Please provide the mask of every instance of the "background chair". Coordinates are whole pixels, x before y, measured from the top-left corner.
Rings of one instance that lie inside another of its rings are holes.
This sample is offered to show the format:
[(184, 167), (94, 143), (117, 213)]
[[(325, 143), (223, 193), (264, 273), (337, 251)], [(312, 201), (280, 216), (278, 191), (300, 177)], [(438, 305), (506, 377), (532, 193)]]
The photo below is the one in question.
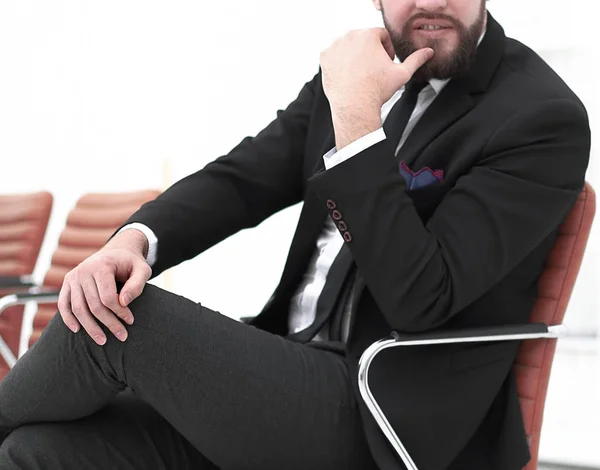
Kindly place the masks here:
[[(43, 191), (34, 193), (7, 195), (0, 195), (0, 295), (5, 295), (19, 291), (25, 290), (33, 285), (31, 278), (47, 228), (53, 204), (53, 196), (48, 192)], [(18, 351), (21, 331), (23, 306), (16, 306), (6, 310), (0, 318), (0, 346), (16, 355)], [(6, 374), (9, 368), (5, 361), (0, 358), (0, 379)]]
[(402, 335), (393, 332), (392, 337), (373, 343), (362, 355), (359, 365), (359, 385), (361, 394), (379, 426), (409, 470), (417, 470), (417, 466), (388, 422), (371, 391), (368, 382), (369, 367), (378, 353), (391, 347), (421, 346), (445, 343), (522, 340), (514, 366), (517, 382), (517, 387), (526, 431), (530, 445), (531, 459), (525, 470), (537, 470), (539, 447), (544, 408), (557, 338), (565, 334), (565, 328), (561, 325), (582, 261), (595, 212), (595, 193), (587, 182), (569, 215), (561, 226), (560, 231), (538, 283), (538, 295), (532, 311), (529, 325), (464, 330), (449, 332)]
[[(42, 285), (26, 293), (18, 293), (0, 298), (0, 318), (4, 317), (4, 309), (10, 306), (34, 302), (38, 303), (38, 310), (33, 321), (32, 334), (29, 341), (29, 347), (38, 339), (47, 324), (57, 311), (58, 294), (65, 275), (82, 261), (102, 247), (113, 233), (118, 228), (143, 204), (157, 197), (160, 192), (155, 190), (146, 190), (126, 193), (95, 193), (82, 196), (68, 215), (65, 228), (61, 234), (48, 271)], [(16, 361), (16, 357), (8, 355), (1, 351), (5, 360), (11, 368)]]

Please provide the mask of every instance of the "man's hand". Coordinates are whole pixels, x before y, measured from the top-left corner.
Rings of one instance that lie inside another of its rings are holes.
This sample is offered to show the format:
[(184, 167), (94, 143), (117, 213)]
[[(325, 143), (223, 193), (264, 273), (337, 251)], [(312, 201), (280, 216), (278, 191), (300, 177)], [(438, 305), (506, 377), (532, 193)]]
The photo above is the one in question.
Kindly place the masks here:
[(321, 53), (321, 63), (323, 87), (331, 107), (337, 146), (338, 150), (349, 143), (381, 127), (381, 107), (394, 93), (408, 82), (416, 71), (434, 55), (433, 49), (426, 48), (416, 51), (400, 64), (394, 63), (393, 59), (395, 55), (391, 39), (385, 28), (374, 28), (352, 31), (335, 41), (331, 46)]
[[(81, 325), (97, 344), (102, 345), (106, 343), (106, 337), (96, 320), (104, 324), (120, 341), (126, 341), (127, 332), (120, 319), (131, 325), (134, 319), (128, 306), (131, 301), (140, 295), (152, 272), (144, 257), (147, 241), (142, 233), (134, 229), (129, 229), (118, 234), (109, 241), (105, 247), (85, 260), (65, 276), (58, 303), (59, 312), (65, 324), (74, 332), (78, 332)], [(118, 296), (116, 281), (125, 283)]]

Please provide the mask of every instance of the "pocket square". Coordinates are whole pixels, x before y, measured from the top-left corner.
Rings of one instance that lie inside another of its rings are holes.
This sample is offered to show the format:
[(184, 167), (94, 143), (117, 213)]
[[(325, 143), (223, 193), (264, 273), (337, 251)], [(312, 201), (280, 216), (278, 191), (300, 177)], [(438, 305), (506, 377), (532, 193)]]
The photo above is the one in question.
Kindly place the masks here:
[(400, 164), (400, 174), (404, 177), (408, 190), (413, 190), (425, 187), (429, 185), (443, 182), (444, 173), (443, 170), (434, 170), (428, 167), (424, 167), (416, 172), (414, 172), (402, 161)]

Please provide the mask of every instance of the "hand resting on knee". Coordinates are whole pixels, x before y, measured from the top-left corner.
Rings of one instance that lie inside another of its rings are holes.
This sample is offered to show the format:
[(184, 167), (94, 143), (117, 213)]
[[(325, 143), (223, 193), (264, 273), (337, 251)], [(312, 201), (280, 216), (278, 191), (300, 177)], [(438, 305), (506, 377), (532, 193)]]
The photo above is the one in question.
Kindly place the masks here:
[[(131, 229), (118, 233), (100, 250), (85, 260), (66, 275), (60, 292), (58, 306), (61, 317), (69, 329), (76, 333), (81, 325), (99, 346), (105, 344), (107, 339), (98, 322), (103, 323), (120, 341), (126, 341), (127, 331), (122, 321), (130, 325), (135, 321), (132, 313), (128, 306), (132, 300), (139, 296), (152, 273), (152, 268), (146, 263), (147, 239), (139, 230)], [(117, 291), (117, 282), (124, 284), (120, 292)]]

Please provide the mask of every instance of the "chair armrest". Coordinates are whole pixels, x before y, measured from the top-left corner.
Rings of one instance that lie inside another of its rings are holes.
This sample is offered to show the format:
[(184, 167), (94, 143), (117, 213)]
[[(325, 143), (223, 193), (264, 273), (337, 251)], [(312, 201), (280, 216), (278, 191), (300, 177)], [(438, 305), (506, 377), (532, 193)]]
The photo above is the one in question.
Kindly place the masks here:
[(391, 336), (375, 342), (364, 351), (359, 361), (358, 381), (360, 394), (380, 428), (398, 454), (408, 470), (418, 470), (415, 464), (387, 419), (371, 391), (368, 382), (368, 376), (369, 368), (378, 353), (392, 347), (422, 346), (438, 344), (509, 341), (544, 338), (551, 339), (567, 335), (566, 327), (562, 325), (548, 326), (542, 323), (500, 326), (488, 328), (474, 328), (451, 331), (437, 331), (414, 334), (392, 332)]
[(23, 305), (29, 302), (44, 303), (53, 303), (58, 301), (59, 290), (45, 290), (43, 291), (38, 290), (34, 291), (11, 294), (0, 298), (0, 316), (7, 307), (18, 305)]
[(35, 286), (31, 275), (23, 275), (21, 276), (0, 276), (0, 289), (15, 288), (29, 288)]
[(500, 341), (534, 339), (541, 338), (557, 338), (566, 334), (566, 327), (562, 325), (548, 326), (543, 323), (531, 323), (531, 324), (499, 326), (497, 327), (473, 328), (450, 331), (438, 331), (416, 334), (409, 334), (396, 332), (392, 332), (391, 337), (400, 346), (423, 345), (458, 343), (485, 342)]
[[(17, 305), (23, 305), (29, 302), (44, 303), (53, 303), (58, 301), (59, 291), (55, 290), (40, 291), (40, 288), (34, 287), (31, 291), (7, 295), (0, 298), (0, 316), (6, 308)], [(10, 368), (14, 367), (17, 359), (12, 352), (2, 337), (0, 335), (0, 354)]]

